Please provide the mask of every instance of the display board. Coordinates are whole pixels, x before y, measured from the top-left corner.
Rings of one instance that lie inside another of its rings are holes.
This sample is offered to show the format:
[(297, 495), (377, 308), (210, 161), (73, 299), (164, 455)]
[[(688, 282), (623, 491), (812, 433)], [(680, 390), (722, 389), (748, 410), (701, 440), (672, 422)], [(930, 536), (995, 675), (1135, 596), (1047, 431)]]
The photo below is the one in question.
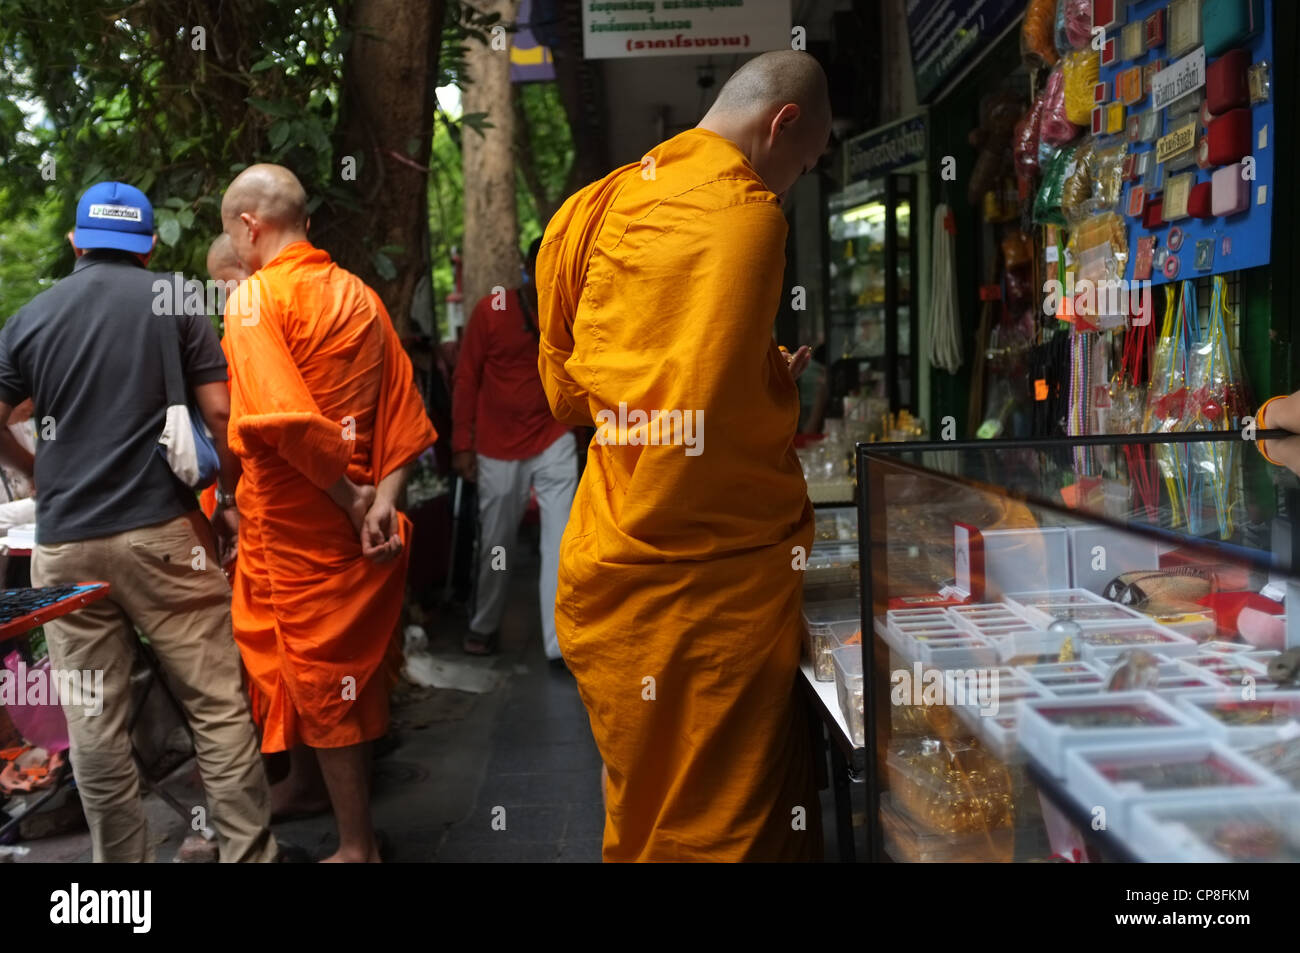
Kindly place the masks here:
[(1270, 252), (1275, 133), (1272, 95), (1260, 102), (1258, 87), (1264, 72), (1271, 86), (1273, 38), (1272, 0), (1093, 0), (1094, 45), (1101, 46), (1101, 64), (1091, 132), (1128, 140), (1121, 208), (1127, 230), (1129, 252), (1124, 278), (1157, 284), (1269, 264)]
[(582, 4), (584, 57), (588, 59), (674, 55), (760, 52), (791, 47), (791, 17), (790, 0), (589, 0)]
[(907, 23), (914, 67), (917, 100), (926, 104), (946, 81), (969, 63), (976, 55), (989, 49), (994, 39), (1024, 11), (1024, 0), (910, 0), (907, 4)]

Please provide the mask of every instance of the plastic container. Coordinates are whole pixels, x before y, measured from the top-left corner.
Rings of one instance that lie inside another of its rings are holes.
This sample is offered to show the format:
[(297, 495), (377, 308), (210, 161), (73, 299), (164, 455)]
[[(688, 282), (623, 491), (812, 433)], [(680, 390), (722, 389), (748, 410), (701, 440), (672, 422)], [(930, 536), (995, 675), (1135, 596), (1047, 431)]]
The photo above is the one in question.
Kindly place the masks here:
[(1029, 701), (1022, 704), (1019, 722), (1020, 745), (1047, 771), (1057, 778), (1065, 776), (1067, 750), (1082, 746), (1147, 742), (1156, 744), (1196, 737), (1202, 731), (1191, 718), (1151, 692), (1119, 692)]
[(1010, 828), (1003, 828), (990, 833), (948, 834), (934, 832), (894, 806), (889, 791), (881, 794), (880, 813), (886, 853), (897, 862), (916, 863), (981, 863), (1010, 861), (1014, 852), (1017, 832)]
[(1031, 699), (1043, 699), (1052, 697), (1051, 693), (1023, 679), (1005, 687), (1000, 680), (996, 700), (996, 711), (989, 712), (987, 707), (972, 703), (955, 707), (958, 716), (972, 734), (1003, 762), (1010, 763), (1020, 760), (1023, 756), (1018, 748), (1017, 729), (1020, 702)]
[(1146, 617), (1128, 607), (1106, 602), (1102, 604), (1069, 604), (1026, 607), (1024, 614), (1027, 619), (1045, 628), (1057, 620), (1072, 621), (1081, 625), (1100, 624), (1120, 624), (1128, 622), (1147, 621)]
[(1293, 795), (1235, 797), (1229, 805), (1219, 799), (1166, 803), (1139, 804), (1134, 806), (1130, 846), (1140, 859), (1147, 862), (1222, 863), (1227, 862), (1300, 863), (1300, 798)]
[(831, 655), (835, 674), (835, 681), (840, 709), (847, 724), (850, 739), (854, 745), (860, 747), (864, 745), (863, 673), (862, 664), (862, 650), (860, 646), (845, 646), (832, 651)]
[(854, 542), (858, 541), (858, 513), (856, 507), (829, 507), (814, 510), (815, 527), (813, 550), (817, 550), (823, 542), (831, 541)]
[(1210, 737), (1236, 748), (1250, 748), (1300, 738), (1300, 690), (1266, 692), (1252, 699), (1243, 699), (1239, 691), (1213, 691), (1180, 695), (1176, 703), (1188, 712), (1194, 720), (1202, 724)]
[(830, 652), (843, 646), (848, 639), (858, 635), (857, 645), (860, 649), (860, 630), (857, 622), (841, 622), (822, 625), (813, 628), (805, 627), (805, 650), (808, 658), (812, 665), (815, 681), (834, 681), (834, 669)]
[(828, 625), (850, 621), (861, 622), (861, 603), (855, 599), (846, 599), (829, 602), (810, 603), (805, 599), (803, 615), (806, 626), (810, 629), (820, 625)]
[(1066, 785), (1072, 797), (1094, 817), (1098, 808), (1104, 809), (1107, 829), (1128, 840), (1135, 833), (1133, 810), (1145, 804), (1162, 805), (1178, 802), (1201, 804), (1215, 801), (1229, 806), (1244, 796), (1287, 792), (1284, 783), (1224, 744), (1205, 740), (1187, 739), (1173, 742), (1156, 740), (1141, 743), (1076, 747), (1066, 753)]
[(1228, 655), (1212, 654), (1196, 654), (1184, 657), (1179, 660), (1184, 667), (1210, 676), (1224, 687), (1238, 691), (1246, 684), (1245, 679), (1250, 678), (1256, 691), (1272, 690), (1276, 687), (1267, 679), (1266, 668), (1263, 664), (1246, 657), (1245, 652)]
[(1014, 801), (1010, 773), (984, 749), (967, 744), (923, 737), (890, 741), (886, 760), (890, 793), (894, 805), (919, 824), (933, 832), (956, 835), (990, 832), (1014, 827)]
[(857, 578), (859, 558), (858, 542), (844, 542), (814, 545), (807, 558), (805, 572), (805, 585), (812, 586), (830, 585), (850, 582)]
[(1108, 600), (1086, 589), (1075, 588), (1071, 589), (1011, 593), (1004, 595), (1003, 600), (1019, 612), (1048, 605), (1057, 606), (1069, 605), (1108, 604)]
[[(1204, 644), (1204, 640), (1213, 638), (1217, 631), (1216, 619), (1212, 610), (1199, 613), (1187, 613), (1171, 615), (1151, 615), (1147, 616), (1151, 621)], [(1215, 643), (1223, 646), (1231, 643)], [(1249, 648), (1243, 644), (1241, 648)]]
[(1080, 622), (1082, 630), (1077, 648), (1081, 657), (1089, 661), (1108, 662), (1129, 649), (1140, 648), (1172, 657), (1189, 655), (1196, 652), (1198, 645), (1193, 639), (1152, 623), (1138, 624), (1121, 623), (1112, 625)]

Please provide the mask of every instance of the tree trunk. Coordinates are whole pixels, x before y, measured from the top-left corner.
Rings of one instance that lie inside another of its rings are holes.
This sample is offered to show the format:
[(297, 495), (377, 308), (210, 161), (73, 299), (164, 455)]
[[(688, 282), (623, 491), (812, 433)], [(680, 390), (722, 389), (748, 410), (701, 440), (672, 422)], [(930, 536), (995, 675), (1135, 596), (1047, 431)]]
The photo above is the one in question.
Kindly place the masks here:
[[(513, 143), (515, 120), (509, 70), (509, 36), (497, 32), (486, 45), (473, 38), (466, 41), (467, 84), (463, 96), (464, 114), (484, 113), (491, 126), (481, 134), (467, 127), (463, 133), (464, 193), (464, 291), (467, 316), (477, 302), (498, 286), (513, 288), (519, 284), (521, 263), (519, 254)], [(485, 12), (498, 12), (505, 23), (513, 23), (518, 15), (519, 0), (487, 0), (478, 7)]]
[[(445, 0), (358, 0), (339, 12), (351, 12), (346, 21), (354, 36), (345, 58), (342, 112), (338, 131), (335, 175), (356, 189), (357, 209), (340, 211), (313, 234), (343, 266), (357, 274), (380, 295), (399, 334), (409, 333), (414, 309), (422, 320), (431, 318), (427, 175), (433, 136), (434, 95)], [(355, 160), (355, 180), (347, 178), (345, 162), (350, 157)]]

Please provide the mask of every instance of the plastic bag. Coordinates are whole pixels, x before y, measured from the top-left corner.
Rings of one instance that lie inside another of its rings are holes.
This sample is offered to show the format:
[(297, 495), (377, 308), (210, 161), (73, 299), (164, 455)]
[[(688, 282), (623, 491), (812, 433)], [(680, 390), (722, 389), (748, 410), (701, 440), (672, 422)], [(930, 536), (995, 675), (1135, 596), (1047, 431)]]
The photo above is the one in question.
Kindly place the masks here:
[(1014, 161), (1017, 177), (1024, 182), (1032, 182), (1040, 170), (1040, 160), (1039, 156), (1040, 142), (1039, 130), (1044, 108), (1045, 96), (1040, 94), (1029, 111), (1020, 119), (1015, 128), (1013, 142)]
[(1067, 222), (1061, 210), (1061, 194), (1068, 167), (1073, 159), (1075, 148), (1067, 146), (1050, 159), (1043, 169), (1043, 179), (1035, 199), (1033, 211), (1033, 219), (1036, 224), (1065, 226)]
[(1035, 68), (1041, 65), (1054, 66), (1059, 60), (1054, 41), (1054, 32), (1057, 0), (1030, 0), (1022, 26), (1021, 39), (1022, 56), (1027, 64)]
[(1080, 127), (1068, 119), (1065, 103), (1065, 86), (1063, 66), (1059, 64), (1051, 71), (1043, 92), (1044, 104), (1039, 130), (1040, 140), (1053, 146), (1062, 146), (1076, 139), (1081, 131)]
[(1095, 90), (1100, 74), (1100, 54), (1089, 48), (1068, 53), (1063, 59), (1061, 65), (1064, 82), (1064, 107), (1066, 120), (1078, 126), (1089, 126), (1095, 102)]
[(1081, 50), (1091, 43), (1091, 21), (1092, 17), (1091, 0), (1059, 0), (1056, 22), (1056, 48), (1063, 54), (1071, 50)]

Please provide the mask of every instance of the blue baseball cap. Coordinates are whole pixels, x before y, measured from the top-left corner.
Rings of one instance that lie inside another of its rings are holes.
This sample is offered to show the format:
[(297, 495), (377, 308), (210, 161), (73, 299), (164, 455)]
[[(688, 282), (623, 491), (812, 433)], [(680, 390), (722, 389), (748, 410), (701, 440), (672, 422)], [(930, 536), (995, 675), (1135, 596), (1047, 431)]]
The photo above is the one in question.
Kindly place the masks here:
[(89, 188), (79, 200), (73, 241), (76, 246), (84, 250), (106, 248), (141, 254), (149, 253), (153, 246), (154, 221), (151, 203), (140, 190), (120, 182), (111, 181), (97, 183)]

